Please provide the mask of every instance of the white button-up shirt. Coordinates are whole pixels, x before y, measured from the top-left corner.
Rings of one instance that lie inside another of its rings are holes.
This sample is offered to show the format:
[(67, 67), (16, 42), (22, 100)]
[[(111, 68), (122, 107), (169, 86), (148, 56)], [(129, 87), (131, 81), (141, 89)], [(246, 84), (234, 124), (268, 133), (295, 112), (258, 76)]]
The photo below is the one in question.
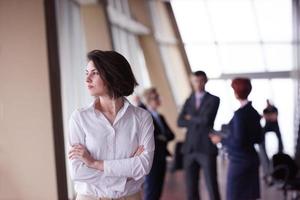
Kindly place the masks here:
[[(152, 164), (155, 146), (153, 134), (154, 130), (152, 118), (149, 112), (138, 107), (133, 106), (125, 99), (124, 105), (118, 112), (113, 125), (110, 123), (100, 111), (96, 110), (93, 103), (87, 107), (74, 111), (70, 119), (69, 142), (70, 145), (79, 144), (83, 144), (90, 153), (93, 158), (97, 160), (104, 160), (104, 171), (100, 171), (86, 166), (82, 161), (78, 159), (70, 160), (69, 165), (71, 177), (74, 182), (76, 193), (84, 195), (90, 195), (96, 197), (118, 198), (136, 193), (141, 190), (141, 186), (144, 181), (143, 177), (150, 172)], [(135, 157), (131, 157), (140, 144), (144, 146), (144, 152), (140, 155)]]

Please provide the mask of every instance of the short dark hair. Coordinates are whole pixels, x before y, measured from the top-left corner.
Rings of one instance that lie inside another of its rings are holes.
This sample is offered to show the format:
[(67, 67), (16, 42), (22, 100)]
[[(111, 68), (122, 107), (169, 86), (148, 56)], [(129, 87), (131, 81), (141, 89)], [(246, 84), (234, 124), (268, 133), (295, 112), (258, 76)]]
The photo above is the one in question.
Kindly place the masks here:
[(88, 60), (93, 62), (102, 79), (106, 85), (108, 89), (109, 96), (113, 98), (118, 98), (124, 96), (128, 96), (132, 94), (135, 88), (138, 84), (133, 73), (130, 65), (124, 56), (114, 51), (110, 51), (92, 50), (87, 55)]
[(201, 76), (205, 77), (206, 80), (208, 80), (206, 73), (203, 71), (200, 70), (198, 71), (193, 72), (193, 75), (198, 77)]
[(238, 97), (239, 98), (243, 100), (247, 99), (247, 98), (250, 93), (252, 89), (252, 87), (251, 82), (249, 78), (239, 78), (241, 77), (233, 79), (233, 80), (231, 85), (234, 91)]

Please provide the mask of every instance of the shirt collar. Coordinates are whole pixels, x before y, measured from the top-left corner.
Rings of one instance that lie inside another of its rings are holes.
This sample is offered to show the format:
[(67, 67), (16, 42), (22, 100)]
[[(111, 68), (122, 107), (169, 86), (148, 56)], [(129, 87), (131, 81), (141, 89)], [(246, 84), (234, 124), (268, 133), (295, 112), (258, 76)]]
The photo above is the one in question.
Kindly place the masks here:
[[(120, 110), (119, 110), (115, 119), (113, 125), (117, 123), (119, 120), (125, 113), (129, 107), (130, 106), (132, 106), (130, 102), (124, 97), (123, 96), (124, 103)], [(96, 109), (95, 108), (95, 104), (97, 100), (96, 98), (91, 104), (92, 105), (90, 105), (94, 112), (97, 118), (98, 117), (103, 117), (105, 118), (101, 111), (100, 111)]]
[(206, 92), (204, 91), (198, 92), (200, 91), (196, 91), (195, 94), (196, 99), (202, 99)]

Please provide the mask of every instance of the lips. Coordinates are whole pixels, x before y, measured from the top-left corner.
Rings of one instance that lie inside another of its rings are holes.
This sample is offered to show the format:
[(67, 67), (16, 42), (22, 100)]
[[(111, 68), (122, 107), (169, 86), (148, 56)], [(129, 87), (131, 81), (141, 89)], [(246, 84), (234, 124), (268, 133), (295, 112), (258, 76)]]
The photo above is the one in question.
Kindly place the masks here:
[(89, 85), (87, 86), (89, 90), (90, 89), (91, 89), (95, 86)]

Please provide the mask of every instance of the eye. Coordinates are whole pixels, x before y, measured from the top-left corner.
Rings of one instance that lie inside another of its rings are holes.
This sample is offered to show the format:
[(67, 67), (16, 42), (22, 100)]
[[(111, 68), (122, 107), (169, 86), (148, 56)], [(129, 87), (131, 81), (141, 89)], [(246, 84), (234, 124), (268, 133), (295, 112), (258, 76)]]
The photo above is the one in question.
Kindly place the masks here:
[(92, 71), (94, 72), (91, 74), (95, 75), (99, 75), (100, 74), (96, 71)]

